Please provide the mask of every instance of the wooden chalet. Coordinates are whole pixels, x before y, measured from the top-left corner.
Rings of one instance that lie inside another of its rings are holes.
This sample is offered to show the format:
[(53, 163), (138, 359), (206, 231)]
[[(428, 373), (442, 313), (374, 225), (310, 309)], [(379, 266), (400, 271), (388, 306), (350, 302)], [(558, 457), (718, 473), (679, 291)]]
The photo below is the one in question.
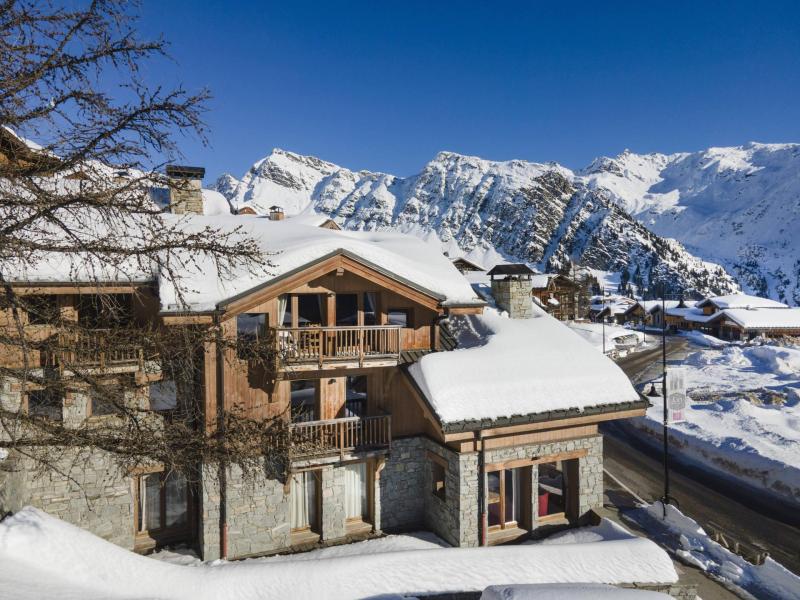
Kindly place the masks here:
[[(206, 343), (197, 393), (190, 400), (201, 405), (209, 428), (228, 410), (256, 419), (285, 418), (291, 445), (285, 478), (247, 480), (234, 468), (220, 478), (218, 464), (198, 465), (199, 480), (191, 480), (157, 465), (117, 475), (102, 454), (92, 457), (80, 481), (101, 503), (90, 511), (79, 491), (65, 499), (52, 492), (67, 479), (19, 482), (17, 505), (32, 504), (97, 533), (122, 546), (140, 551), (180, 542), (192, 545), (204, 559), (244, 557), (276, 553), (367, 537), (389, 531), (428, 528), (456, 547), (492, 544), (527, 536), (539, 528), (583, 523), (591, 509), (601, 505), (603, 488), (601, 422), (644, 415), (647, 405), (620, 371), (609, 378), (597, 374), (615, 367), (552, 319), (528, 318), (531, 365), (527, 377), (550, 377), (553, 392), (545, 397), (518, 395), (506, 411), (484, 417), (484, 407), (508, 401), (483, 403), (452, 418), (430, 379), (441, 357), (457, 363), (469, 352), (449, 352), (459, 343), (448, 324), (481, 315), (485, 305), (450, 261), (417, 239), (379, 233), (342, 235), (337, 231), (288, 220), (255, 220), (254, 235), (274, 254), (272, 272), (257, 278), (246, 272), (226, 279), (207, 268), (185, 274), (192, 293), (178, 306), (170, 281), (144, 276), (141, 282), (80, 283), (18, 280), (13, 284), (43, 307), (24, 316), (33, 336), (65, 335), (46, 321), (50, 310), (89, 325), (95, 341), (63, 345), (73, 361), (115, 376), (133, 376), (149, 383), (149, 396), (131, 399), (156, 415), (176, 405), (176, 387), (159, 375), (158, 360), (136, 347), (103, 346), (103, 330), (145, 327), (212, 327), (222, 332), (217, 342)], [(104, 416), (89, 395), (42, 398), (9, 382), (4, 399), (45, 418), (79, 421)], [(531, 307), (530, 271), (514, 266), (496, 282), (511, 306)], [(504, 358), (490, 355), (469, 369), (472, 376), (486, 382), (502, 371)], [(582, 380), (580, 363), (566, 386), (545, 366), (582, 361), (591, 367)], [(92, 297), (112, 297), (123, 310), (107, 316)], [(40, 362), (62, 378), (58, 356), (42, 356)], [(589, 389), (598, 399), (571, 404), (571, 393)], [(219, 217), (220, 226), (237, 227), (236, 216)], [(23, 467), (18, 477), (26, 477), (24, 457), (11, 457)], [(511, 314), (529, 318), (529, 309)], [(617, 383), (605, 389), (596, 381)], [(467, 392), (462, 403), (472, 406)]]
[(558, 274), (544, 274), (540, 275), (534, 275), (531, 281), (531, 295), (538, 300), (538, 304), (559, 320), (574, 320), (578, 317), (576, 307), (577, 284), (571, 278)]

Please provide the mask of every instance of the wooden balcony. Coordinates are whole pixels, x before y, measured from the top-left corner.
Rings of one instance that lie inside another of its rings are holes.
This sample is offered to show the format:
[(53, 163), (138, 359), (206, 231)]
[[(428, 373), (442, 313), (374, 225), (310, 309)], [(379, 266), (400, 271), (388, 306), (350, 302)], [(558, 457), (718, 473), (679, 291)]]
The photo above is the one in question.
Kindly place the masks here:
[(342, 368), (355, 368), (367, 366), (392, 366), (398, 364), (401, 349), (400, 326), (355, 326), (353, 327), (330, 327), (278, 328), (274, 329), (274, 341), (276, 349), (278, 369), (308, 370)]
[(86, 367), (104, 369), (115, 367), (133, 366), (142, 369), (144, 368), (144, 355), (142, 347), (133, 343), (123, 341), (125, 335), (105, 329), (96, 329), (77, 332), (62, 332), (58, 334), (58, 349), (50, 354), (50, 364), (61, 369), (68, 367)]
[(388, 448), (391, 443), (391, 415), (386, 415), (362, 417), (351, 417), (325, 420), (290, 423), (291, 452), (292, 458), (304, 458), (330, 456), (338, 454), (341, 458), (347, 453), (375, 449)]

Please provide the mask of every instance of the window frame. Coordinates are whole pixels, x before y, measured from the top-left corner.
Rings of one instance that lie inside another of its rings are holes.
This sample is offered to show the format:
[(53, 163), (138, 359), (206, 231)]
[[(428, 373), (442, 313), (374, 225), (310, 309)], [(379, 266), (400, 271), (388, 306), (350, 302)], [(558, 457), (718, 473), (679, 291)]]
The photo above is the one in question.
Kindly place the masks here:
[[(39, 389), (30, 389), (25, 394), (25, 411), (28, 416), (32, 418), (39, 418), (62, 423), (64, 422), (64, 416), (65, 396), (62, 394), (51, 388), (41, 388)], [(54, 397), (58, 398), (60, 407), (60, 418), (54, 419), (47, 415), (41, 414), (33, 414), (31, 411), (31, 395), (41, 393), (48, 394)]]
[(443, 502), (447, 502), (447, 478), (448, 466), (446, 460), (436, 454), (429, 451), (428, 455), (430, 467), (431, 485), (431, 494)]
[[(404, 308), (388, 308), (386, 312), (386, 321), (387, 325), (392, 326), (398, 326), (402, 328), (414, 328), (413, 315), (413, 308), (402, 307)], [(404, 313), (406, 317), (405, 320), (405, 325), (399, 325), (391, 323), (391, 313)]]
[[(166, 521), (167, 517), (166, 480), (170, 474), (181, 475), (174, 471), (167, 471), (162, 468), (139, 470), (133, 477), (133, 524), (137, 547), (155, 545), (177, 541), (190, 535), (194, 526), (194, 495), (190, 481), (184, 475), (186, 490), (186, 518), (184, 523), (179, 525), (167, 526)], [(149, 530), (146, 526), (147, 512), (142, 510), (143, 502), (146, 502), (146, 497), (143, 493), (144, 481), (146, 477), (159, 476), (159, 518), (161, 527)], [(141, 521), (142, 527), (138, 526)]]

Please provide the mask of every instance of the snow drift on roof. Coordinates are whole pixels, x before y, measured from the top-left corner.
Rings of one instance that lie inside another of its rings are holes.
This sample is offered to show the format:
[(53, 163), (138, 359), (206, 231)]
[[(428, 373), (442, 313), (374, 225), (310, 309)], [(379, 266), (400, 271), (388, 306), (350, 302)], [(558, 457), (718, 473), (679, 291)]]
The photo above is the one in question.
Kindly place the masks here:
[(699, 307), (712, 303), (721, 309), (734, 308), (787, 308), (787, 304), (765, 298), (744, 294), (732, 294), (723, 296), (711, 297), (699, 303)]
[(764, 310), (730, 309), (724, 310), (722, 313), (725, 317), (737, 323), (746, 329), (768, 329), (772, 328), (781, 329), (800, 329), (800, 308), (787, 308), (783, 310)]
[(468, 316), (455, 318), (462, 331), (460, 343), (463, 347), (452, 351), (429, 354), (410, 367), (409, 371), (443, 423), (485, 419), (505, 418), (546, 412), (636, 401), (640, 399), (626, 375), (608, 358), (599, 353), (578, 335), (534, 305), (535, 318), (510, 320), (487, 308), (482, 316)]
[(180, 301), (175, 284), (162, 274), (160, 281), (161, 308), (167, 312), (187, 309), (197, 311), (212, 310), (221, 302), (248, 291), (269, 281), (338, 251), (344, 250), (356, 256), (441, 297), (444, 304), (478, 303), (476, 295), (466, 280), (436, 246), (407, 235), (387, 232), (365, 232), (339, 231), (294, 223), (292, 219), (276, 221), (254, 216), (234, 216), (220, 215), (212, 217), (193, 216), (185, 220), (185, 226), (191, 230), (201, 230), (206, 224), (227, 231), (240, 227), (242, 235), (256, 240), (273, 265), (264, 268), (242, 268), (233, 273), (219, 273), (212, 260), (204, 257), (193, 257), (197, 264), (187, 262), (179, 283), (187, 290)]

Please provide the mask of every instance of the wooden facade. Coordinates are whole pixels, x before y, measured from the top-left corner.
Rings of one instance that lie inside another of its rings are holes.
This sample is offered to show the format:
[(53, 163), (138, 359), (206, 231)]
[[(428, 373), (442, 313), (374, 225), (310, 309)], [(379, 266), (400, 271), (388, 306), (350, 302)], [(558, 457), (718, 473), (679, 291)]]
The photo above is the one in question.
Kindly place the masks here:
[[(562, 275), (548, 275), (546, 286), (532, 287), (531, 293), (548, 312), (559, 320), (574, 320), (578, 317), (576, 299), (578, 288), (577, 284), (571, 279)], [(536, 281), (535, 277), (534, 286)]]

